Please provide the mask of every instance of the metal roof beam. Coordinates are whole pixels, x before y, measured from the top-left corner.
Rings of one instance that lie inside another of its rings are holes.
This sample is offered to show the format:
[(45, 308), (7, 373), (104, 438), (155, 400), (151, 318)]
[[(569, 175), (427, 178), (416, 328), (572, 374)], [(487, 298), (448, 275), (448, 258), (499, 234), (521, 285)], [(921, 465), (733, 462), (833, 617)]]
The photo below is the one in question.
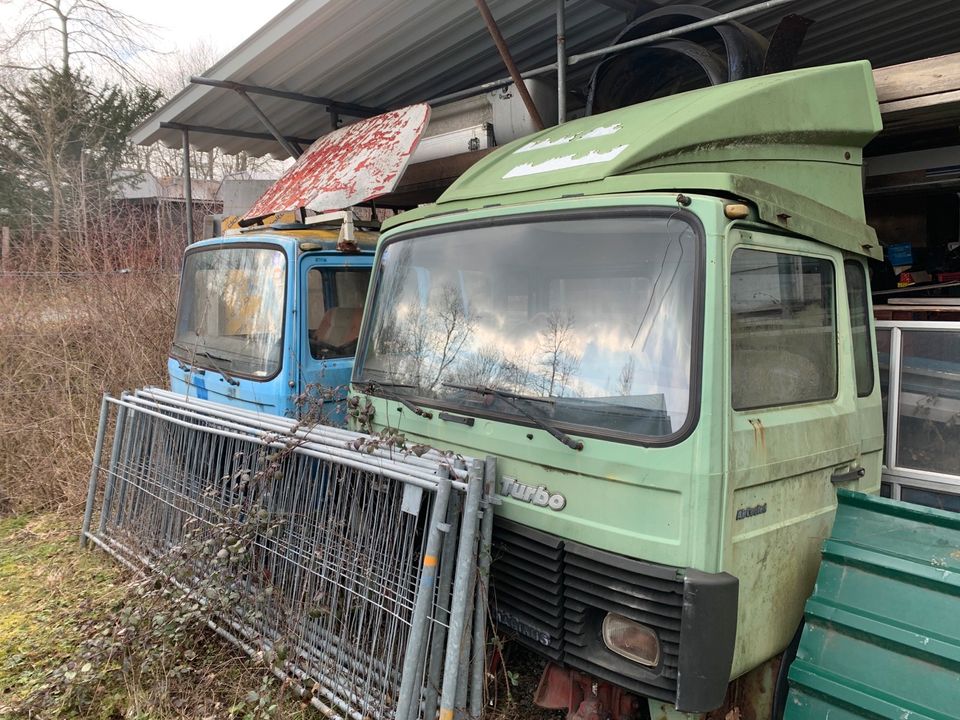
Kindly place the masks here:
[[(774, 9), (798, 0), (764, 0), (736, 10), (643, 37), (599, 49), (568, 56), (567, 61), (568, 66), (614, 53), (653, 43), (660, 40), (678, 36), (704, 28), (714, 26), (749, 15)], [(477, 86), (439, 96), (425, 101), (432, 106), (440, 105), (508, 85), (512, 80), (511, 76), (501, 79), (484, 83)], [(520, 77), (525, 79), (557, 70), (557, 62), (520, 72)]]
[(259, 94), (302, 102), (316, 104), (325, 106), (328, 110), (353, 117), (364, 118), (382, 114), (384, 110), (351, 103), (337, 101), (329, 98), (238, 82), (212, 79), (200, 76), (190, 76), (190, 83), (195, 84), (216, 87), (255, 94)]
[(296, 159), (302, 154), (302, 150), (298, 143), (288, 140), (280, 131), (263, 111), (247, 93), (245, 90), (237, 89), (237, 94), (244, 99), (267, 130), (284, 148), (292, 158)]
[[(224, 128), (180, 123), (176, 122), (160, 122), (158, 126), (162, 129), (185, 130), (193, 132), (229, 136), (260, 140), (278, 141), (273, 135), (266, 133), (260, 133)], [(284, 136), (284, 139), (301, 146), (308, 146), (312, 144), (314, 140), (288, 136)]]

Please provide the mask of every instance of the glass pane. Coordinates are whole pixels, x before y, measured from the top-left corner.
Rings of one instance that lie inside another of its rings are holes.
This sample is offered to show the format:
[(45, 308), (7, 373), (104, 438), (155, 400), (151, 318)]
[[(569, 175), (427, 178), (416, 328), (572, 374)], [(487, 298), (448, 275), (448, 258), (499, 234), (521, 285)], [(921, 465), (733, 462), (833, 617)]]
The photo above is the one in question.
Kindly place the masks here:
[(191, 364), (217, 371), (260, 378), (272, 377), (279, 371), (281, 363), (281, 346), (285, 291), (285, 258), (282, 251), (268, 248), (215, 248), (187, 253), (185, 257), (173, 355)]
[(887, 440), (886, 436), (888, 425), (888, 394), (890, 359), (890, 344), (891, 330), (886, 328), (878, 328), (876, 331), (877, 353), (880, 385), (882, 401), (883, 421), (883, 428), (886, 445)]
[(833, 266), (830, 260), (739, 248), (732, 257), (731, 292), (732, 406), (739, 410), (835, 398), (837, 387), (836, 337)]
[(863, 397), (871, 395), (874, 381), (869, 316), (868, 292), (865, 272), (861, 262), (848, 260), (844, 265), (850, 313), (855, 372), (858, 396)]
[(897, 466), (960, 476), (960, 359), (960, 332), (953, 331), (902, 330), (902, 362), (897, 447)]
[(960, 512), (960, 495), (954, 494), (950, 494), (919, 488), (901, 485), (901, 493), (900, 500), (938, 509), (956, 512)]
[(523, 417), (514, 405), (501, 397), (452, 388), (450, 384), (491, 387), (536, 401), (519, 401), (548, 420), (644, 436), (667, 436), (683, 427), (689, 411), (698, 238), (692, 227), (680, 218), (666, 216), (601, 218), (548, 220), (487, 228), (474, 228), (397, 241), (384, 248), (376, 298), (372, 306), (370, 339), (357, 373), (358, 380), (406, 385), (391, 390), (455, 405), (467, 412)]
[(338, 270), (322, 268), (312, 268), (308, 275), (309, 306), (308, 311), (309, 344), (312, 357), (316, 359), (351, 357), (356, 351), (366, 292), (370, 276), (370, 270)]

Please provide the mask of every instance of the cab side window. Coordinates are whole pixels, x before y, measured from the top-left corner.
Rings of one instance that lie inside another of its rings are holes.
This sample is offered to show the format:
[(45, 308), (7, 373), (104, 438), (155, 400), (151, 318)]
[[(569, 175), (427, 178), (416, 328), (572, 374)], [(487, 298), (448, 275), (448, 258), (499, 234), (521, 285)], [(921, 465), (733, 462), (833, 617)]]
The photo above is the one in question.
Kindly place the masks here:
[(319, 360), (352, 356), (356, 351), (366, 292), (370, 277), (370, 269), (337, 270), (313, 267), (308, 273), (307, 279), (309, 344), (312, 357)]
[(872, 393), (874, 383), (873, 360), (869, 316), (868, 290), (865, 272), (862, 263), (852, 260), (845, 260), (844, 267), (851, 323), (851, 330), (857, 391), (858, 397), (866, 397)]
[(731, 275), (731, 338), (732, 405), (737, 411), (831, 399), (837, 395), (837, 344), (834, 267), (831, 261), (820, 258), (741, 248), (733, 252)]

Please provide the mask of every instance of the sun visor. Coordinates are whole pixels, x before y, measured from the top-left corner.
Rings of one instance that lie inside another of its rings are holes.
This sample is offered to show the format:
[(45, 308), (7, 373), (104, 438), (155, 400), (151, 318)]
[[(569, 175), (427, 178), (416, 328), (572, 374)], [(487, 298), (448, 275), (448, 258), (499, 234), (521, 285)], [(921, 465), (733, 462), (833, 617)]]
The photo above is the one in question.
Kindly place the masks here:
[(360, 121), (319, 138), (299, 157), (294, 165), (269, 189), (264, 193), (243, 217), (244, 224), (269, 215), (305, 208), (320, 212), (344, 209), (393, 191), (404, 171), (429, 121), (430, 107), (426, 104), (417, 104)]

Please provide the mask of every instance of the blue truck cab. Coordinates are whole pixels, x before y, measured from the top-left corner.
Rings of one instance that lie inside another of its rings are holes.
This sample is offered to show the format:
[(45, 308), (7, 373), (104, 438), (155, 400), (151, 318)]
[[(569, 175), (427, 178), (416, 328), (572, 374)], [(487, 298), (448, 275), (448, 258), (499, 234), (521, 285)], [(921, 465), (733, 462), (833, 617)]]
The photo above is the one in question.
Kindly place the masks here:
[(377, 232), (354, 231), (352, 218), (347, 217), (341, 226), (277, 225), (197, 242), (186, 249), (181, 277), (175, 333), (168, 363), (171, 390), (189, 396), (224, 403), (241, 409), (291, 417), (307, 414), (335, 422), (344, 418), (340, 402), (349, 383), (374, 254)]

